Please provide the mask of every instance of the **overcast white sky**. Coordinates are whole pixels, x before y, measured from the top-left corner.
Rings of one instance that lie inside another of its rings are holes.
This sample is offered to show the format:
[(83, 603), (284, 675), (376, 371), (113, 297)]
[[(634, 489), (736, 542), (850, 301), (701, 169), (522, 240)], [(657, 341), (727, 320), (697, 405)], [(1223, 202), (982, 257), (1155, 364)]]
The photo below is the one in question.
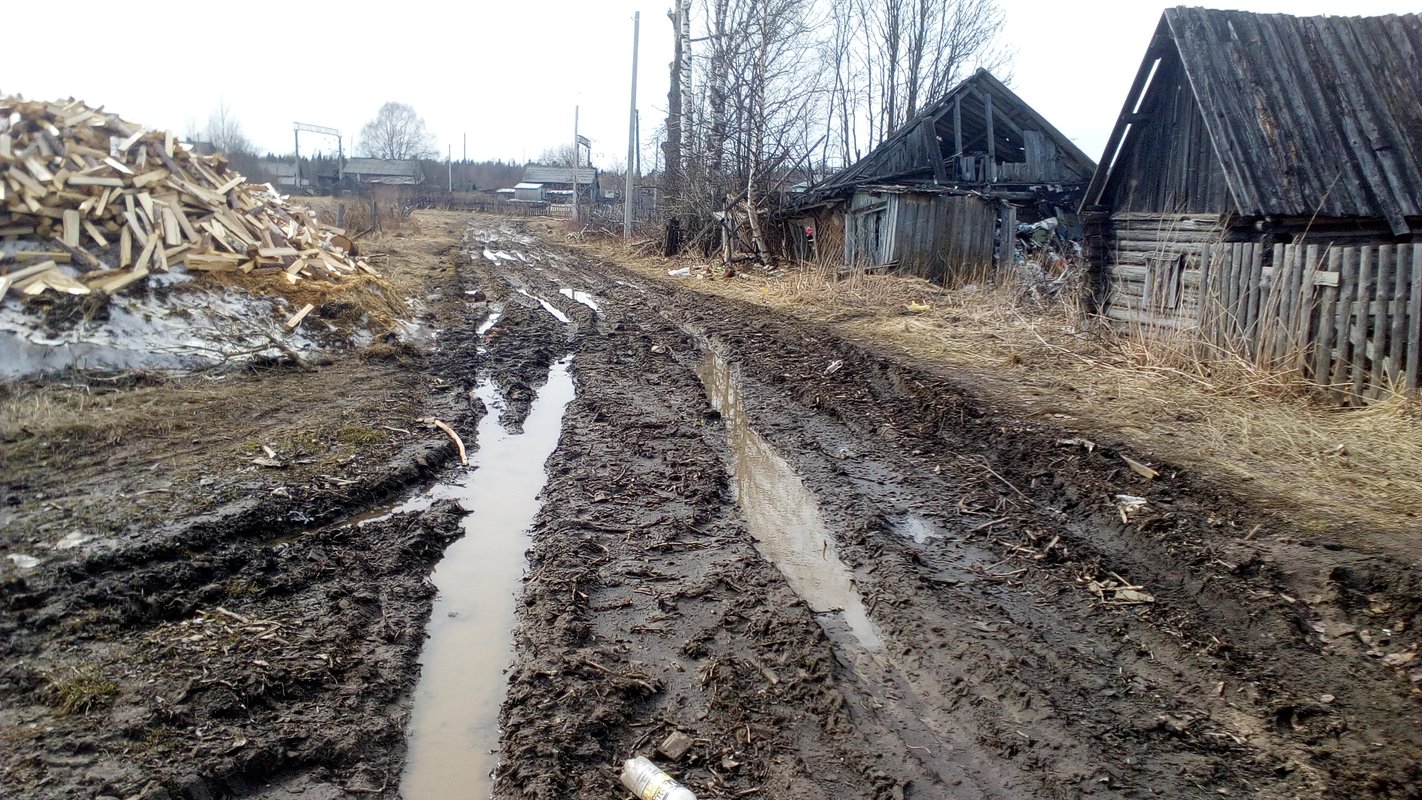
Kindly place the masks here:
[[(666, 0), (474, 0), (461, 4), (415, 0), (386, 4), (253, 0), (224, 5), (157, 0), (119, 10), (112, 3), (78, 3), (90, 9), (66, 15), (87, 23), (64, 26), (63, 35), (5, 36), (6, 66), (0, 74), (0, 92), (44, 100), (75, 96), (149, 126), (183, 131), (191, 120), (201, 127), (221, 100), (239, 117), (245, 133), (265, 152), (290, 153), (294, 120), (344, 131), (348, 153), (361, 125), (387, 100), (409, 103), (425, 118), (440, 147), (460, 158), (467, 133), (469, 158), (523, 161), (572, 139), (574, 105), (581, 106), (581, 132), (592, 139), (595, 164), (605, 165), (625, 159), (631, 67), (632, 14), (642, 12), (638, 102), (646, 141), (664, 115), (671, 46)], [(1015, 50), (1010, 86), (1092, 157), (1099, 158), (1162, 8), (1177, 3), (998, 0), (1008, 17), (1004, 43)], [(1415, 0), (1221, 0), (1220, 7), (1300, 14), (1377, 14), (1415, 11)], [(50, 31), (55, 8), (45, 2), (8, 3), (3, 26), (10, 31)], [(334, 151), (334, 144), (303, 133), (302, 149)]]

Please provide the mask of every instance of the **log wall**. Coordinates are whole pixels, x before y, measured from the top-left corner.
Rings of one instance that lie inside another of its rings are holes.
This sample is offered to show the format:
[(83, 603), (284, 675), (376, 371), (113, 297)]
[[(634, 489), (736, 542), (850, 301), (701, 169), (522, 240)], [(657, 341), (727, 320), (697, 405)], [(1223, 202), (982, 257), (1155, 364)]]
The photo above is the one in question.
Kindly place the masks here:
[(1220, 218), (1203, 216), (1153, 217), (1124, 214), (1113, 217), (1114, 231), (1109, 240), (1105, 314), (1118, 323), (1193, 332), (1204, 345), (1241, 355), (1269, 368), (1297, 371), (1342, 403), (1360, 404), (1398, 389), (1417, 390), (1422, 366), (1422, 244), (1271, 244), (1261, 241), (1228, 241), (1241, 235), (1223, 227)]

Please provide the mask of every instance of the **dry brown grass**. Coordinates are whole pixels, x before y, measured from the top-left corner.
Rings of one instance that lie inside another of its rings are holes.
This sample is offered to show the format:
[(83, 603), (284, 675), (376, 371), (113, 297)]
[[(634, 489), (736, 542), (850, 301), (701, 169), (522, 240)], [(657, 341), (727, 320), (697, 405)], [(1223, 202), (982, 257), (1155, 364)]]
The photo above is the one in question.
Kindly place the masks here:
[(202, 407), (221, 395), (218, 391), (202, 388), (184, 387), (162, 383), (116, 391), (83, 384), (5, 384), (0, 389), (0, 458), (18, 465), (73, 450), (99, 450), (138, 438), (164, 438), (202, 426), (202, 415), (193, 413), (194, 407)]
[[(771, 307), (933, 367), (945, 368), (963, 385), (1010, 410), (1116, 441), (1140, 455), (1184, 467), (1267, 508), (1284, 514), (1304, 530), (1335, 533), (1413, 558), (1422, 546), (1417, 520), (1422, 504), (1422, 402), (1400, 395), (1362, 410), (1340, 409), (1312, 398), (1295, 375), (1266, 371), (1243, 359), (1217, 353), (1205, 357), (1186, 337), (1120, 333), (1085, 322), (1072, 307), (1039, 308), (1011, 288), (951, 292), (916, 278), (858, 275), (836, 280), (836, 271), (822, 266), (792, 267), (770, 277), (753, 271), (730, 280), (668, 277), (667, 271), (690, 262), (637, 254), (619, 243), (589, 242), (577, 244), (653, 278), (682, 287)], [(704, 276), (706, 264), (692, 264), (693, 272)], [(928, 310), (910, 311), (910, 304), (928, 305)]]
[(373, 230), (387, 233), (418, 232), (419, 226), (416, 214), (405, 215), (401, 209), (413, 192), (393, 187), (382, 187), (376, 191), (376, 207), (380, 217), (373, 224), (371, 214), (371, 200), (369, 196), (334, 197), (330, 196), (295, 196), (290, 199), (290, 204), (307, 207), (315, 212), (318, 220), (329, 225), (336, 226), (340, 217), (339, 206), (345, 206), (343, 227), (351, 235)]

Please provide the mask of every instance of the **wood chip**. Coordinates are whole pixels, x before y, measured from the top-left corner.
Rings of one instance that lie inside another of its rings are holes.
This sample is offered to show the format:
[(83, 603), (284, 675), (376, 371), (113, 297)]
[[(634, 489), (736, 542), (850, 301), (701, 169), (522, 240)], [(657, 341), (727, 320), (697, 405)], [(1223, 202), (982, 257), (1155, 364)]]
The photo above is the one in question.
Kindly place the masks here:
[(657, 748), (657, 752), (674, 762), (681, 760), (694, 743), (694, 739), (679, 731), (672, 731)]
[(1152, 480), (1158, 477), (1159, 473), (1155, 470), (1146, 465), (1131, 458), (1123, 455), (1121, 458), (1133, 472), (1149, 480)]
[(300, 325), (305, 318), (315, 307), (313, 303), (308, 303), (286, 321), (286, 329), (293, 330)]

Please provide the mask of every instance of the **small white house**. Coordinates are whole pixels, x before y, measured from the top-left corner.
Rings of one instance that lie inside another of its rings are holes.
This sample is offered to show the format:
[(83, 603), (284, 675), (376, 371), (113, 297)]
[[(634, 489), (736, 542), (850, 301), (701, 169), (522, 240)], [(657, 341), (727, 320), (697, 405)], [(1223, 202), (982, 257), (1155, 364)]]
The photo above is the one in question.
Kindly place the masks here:
[(532, 202), (539, 202), (544, 200), (545, 191), (543, 183), (522, 182), (515, 185), (514, 190), (514, 199), (521, 201)]

